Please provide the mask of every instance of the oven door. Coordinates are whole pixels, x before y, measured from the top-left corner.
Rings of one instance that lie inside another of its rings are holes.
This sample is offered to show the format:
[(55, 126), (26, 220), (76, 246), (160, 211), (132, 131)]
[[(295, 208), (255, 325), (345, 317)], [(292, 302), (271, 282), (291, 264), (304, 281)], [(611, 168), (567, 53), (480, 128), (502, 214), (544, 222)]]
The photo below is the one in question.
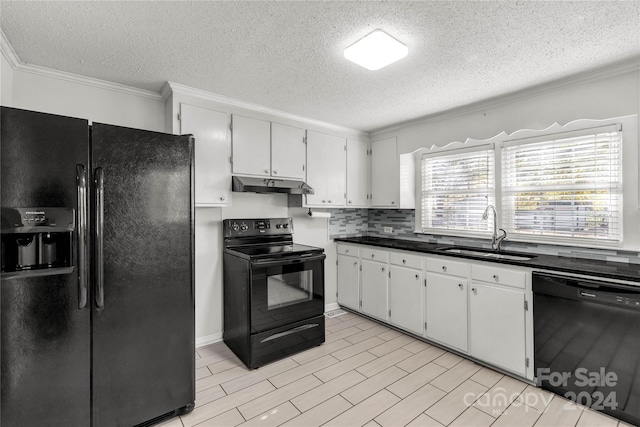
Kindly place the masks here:
[(258, 333), (320, 315), (324, 313), (324, 254), (307, 254), (309, 255), (290, 256), (281, 258), (256, 260), (251, 263), (251, 333)]

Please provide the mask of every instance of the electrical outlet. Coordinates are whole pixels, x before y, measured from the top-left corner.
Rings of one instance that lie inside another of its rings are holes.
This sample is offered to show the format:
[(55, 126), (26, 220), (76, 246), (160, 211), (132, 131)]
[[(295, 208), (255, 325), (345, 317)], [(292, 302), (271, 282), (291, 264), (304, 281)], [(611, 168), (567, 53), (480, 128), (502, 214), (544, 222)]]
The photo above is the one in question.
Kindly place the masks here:
[(393, 228), (391, 227), (384, 227), (384, 233), (393, 233)]

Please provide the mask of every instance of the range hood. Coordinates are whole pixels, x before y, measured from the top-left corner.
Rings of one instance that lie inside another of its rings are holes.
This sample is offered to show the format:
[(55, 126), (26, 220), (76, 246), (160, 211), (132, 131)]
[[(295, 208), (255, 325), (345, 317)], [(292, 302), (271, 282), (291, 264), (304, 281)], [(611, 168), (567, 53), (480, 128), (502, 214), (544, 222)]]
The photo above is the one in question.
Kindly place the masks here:
[(314, 194), (314, 190), (308, 185), (302, 181), (268, 178), (247, 177), (239, 176), (232, 176), (232, 191), (239, 192), (272, 193), (299, 194), (299, 195)]

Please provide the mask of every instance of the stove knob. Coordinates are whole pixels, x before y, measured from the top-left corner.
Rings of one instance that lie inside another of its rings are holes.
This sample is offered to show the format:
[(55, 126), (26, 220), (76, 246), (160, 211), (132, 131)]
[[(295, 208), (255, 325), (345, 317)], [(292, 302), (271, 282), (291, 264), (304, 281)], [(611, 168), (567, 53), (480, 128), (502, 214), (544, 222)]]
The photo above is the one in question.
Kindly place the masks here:
[(286, 223), (282, 225), (284, 229), (288, 228), (289, 224), (287, 223)]
[(237, 232), (239, 229), (240, 228), (238, 224), (236, 223), (232, 223), (230, 227), (233, 232)]
[(276, 229), (281, 229), (282, 228), (282, 224), (276, 224)]
[(248, 228), (248, 226), (244, 223), (243, 222), (240, 226), (240, 228), (242, 231), (246, 231)]

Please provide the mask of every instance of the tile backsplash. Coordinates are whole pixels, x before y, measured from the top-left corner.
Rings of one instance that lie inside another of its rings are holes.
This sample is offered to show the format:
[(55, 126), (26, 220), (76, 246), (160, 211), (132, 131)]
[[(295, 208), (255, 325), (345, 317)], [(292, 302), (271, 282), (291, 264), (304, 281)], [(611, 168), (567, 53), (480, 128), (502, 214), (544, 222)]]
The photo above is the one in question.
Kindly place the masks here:
[[(415, 211), (410, 209), (331, 209), (332, 216), (329, 221), (329, 235), (331, 239), (340, 237), (371, 236), (396, 238), (434, 243), (445, 245), (458, 245), (488, 248), (492, 247), (489, 240), (480, 239), (414, 233)], [(640, 256), (638, 252), (609, 249), (596, 249), (518, 242), (506, 240), (502, 245), (503, 250), (509, 250), (549, 255), (558, 255), (563, 256), (640, 264)], [(385, 232), (385, 227), (392, 227), (392, 233)]]

